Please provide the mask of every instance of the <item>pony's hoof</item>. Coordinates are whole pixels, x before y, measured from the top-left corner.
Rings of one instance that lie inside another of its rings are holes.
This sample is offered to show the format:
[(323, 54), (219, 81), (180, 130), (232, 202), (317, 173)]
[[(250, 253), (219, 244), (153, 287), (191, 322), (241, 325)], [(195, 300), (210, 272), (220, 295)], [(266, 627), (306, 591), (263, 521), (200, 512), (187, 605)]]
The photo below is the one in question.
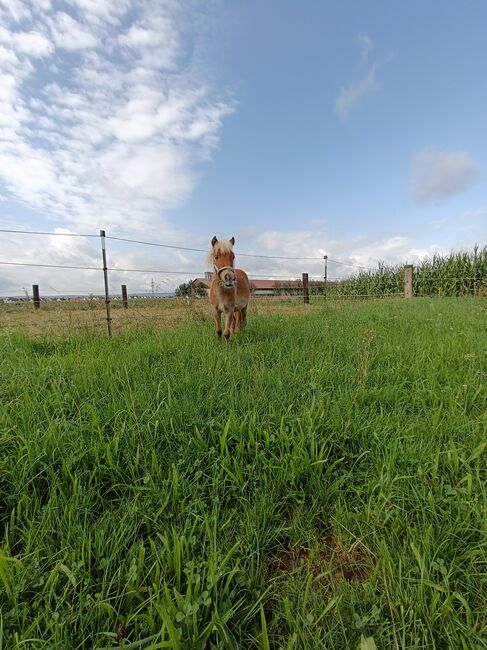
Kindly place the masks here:
[(225, 332), (224, 335), (225, 340), (228, 341), (231, 335), (231, 333), (229, 332)]
[(222, 334), (222, 331), (220, 330), (216, 332), (218, 338), (221, 338)]

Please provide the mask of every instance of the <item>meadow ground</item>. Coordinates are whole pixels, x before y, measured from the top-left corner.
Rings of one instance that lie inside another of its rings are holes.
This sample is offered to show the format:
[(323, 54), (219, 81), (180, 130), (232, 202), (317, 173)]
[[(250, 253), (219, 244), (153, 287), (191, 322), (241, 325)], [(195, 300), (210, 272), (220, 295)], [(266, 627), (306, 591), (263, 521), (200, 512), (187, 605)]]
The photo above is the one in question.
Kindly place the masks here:
[(166, 314), (144, 315), (114, 314), (114, 331), (125, 331), (111, 339), (97, 334), (103, 324), (85, 323), (77, 311), (62, 328), (58, 311), (43, 308), (38, 314), (9, 307), (0, 310), (0, 649), (141, 648), (319, 648), (336, 649), (487, 648), (486, 411), (487, 301), (447, 298), (365, 302), (272, 305), (255, 304), (246, 330), (226, 345), (215, 338), (206, 305), (168, 303)]

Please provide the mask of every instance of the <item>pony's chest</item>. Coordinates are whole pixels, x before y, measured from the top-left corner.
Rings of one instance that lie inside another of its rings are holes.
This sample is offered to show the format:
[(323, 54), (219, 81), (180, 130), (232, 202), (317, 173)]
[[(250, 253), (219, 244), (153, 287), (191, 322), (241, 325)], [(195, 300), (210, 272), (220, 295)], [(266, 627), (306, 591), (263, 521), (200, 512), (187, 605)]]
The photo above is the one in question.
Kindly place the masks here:
[(216, 307), (220, 310), (222, 310), (226, 307), (233, 306), (235, 302), (235, 290), (226, 290), (221, 287), (219, 283), (215, 281), (212, 284), (210, 290), (210, 302)]
[(224, 308), (233, 307), (235, 306), (235, 300), (236, 294), (235, 290), (227, 291), (219, 291), (217, 295), (217, 300), (219, 309), (223, 310)]

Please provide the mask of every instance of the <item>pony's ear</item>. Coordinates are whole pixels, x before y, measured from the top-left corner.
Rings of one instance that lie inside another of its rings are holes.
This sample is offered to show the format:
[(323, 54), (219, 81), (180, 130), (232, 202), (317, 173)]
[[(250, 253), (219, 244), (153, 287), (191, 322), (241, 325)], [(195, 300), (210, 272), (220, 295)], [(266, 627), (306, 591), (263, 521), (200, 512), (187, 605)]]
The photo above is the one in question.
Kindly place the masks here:
[(235, 238), (233, 237), (229, 240), (232, 245), (232, 247), (235, 243)]
[(218, 241), (218, 240), (216, 236), (214, 236), (211, 241), (212, 248)]

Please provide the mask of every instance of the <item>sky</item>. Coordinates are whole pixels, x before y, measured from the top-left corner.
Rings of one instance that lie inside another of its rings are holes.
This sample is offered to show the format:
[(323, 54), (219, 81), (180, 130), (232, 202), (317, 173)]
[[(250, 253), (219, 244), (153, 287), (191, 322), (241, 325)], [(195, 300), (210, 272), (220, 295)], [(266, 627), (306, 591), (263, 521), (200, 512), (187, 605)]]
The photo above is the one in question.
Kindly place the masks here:
[[(322, 276), (324, 254), (329, 256), (328, 277), (344, 277), (380, 263), (414, 263), (433, 254), (487, 244), (487, 4), (482, 0), (455, 1), (343, 0), (0, 0), (0, 229), (47, 231), (56, 235), (22, 235), (0, 232), (0, 262), (32, 263), (95, 267), (89, 270), (0, 265), (0, 296), (15, 295), (37, 282), (43, 294), (103, 292), (99, 230), (104, 228), (109, 236), (207, 250), (213, 235), (226, 240), (234, 235), (237, 265), (254, 277)], [(134, 293), (156, 287), (166, 292), (209, 268), (203, 252), (107, 240), (108, 265), (112, 268), (148, 270), (110, 272), (111, 289), (115, 294), (125, 282)], [(240, 253), (304, 259), (239, 258)]]

